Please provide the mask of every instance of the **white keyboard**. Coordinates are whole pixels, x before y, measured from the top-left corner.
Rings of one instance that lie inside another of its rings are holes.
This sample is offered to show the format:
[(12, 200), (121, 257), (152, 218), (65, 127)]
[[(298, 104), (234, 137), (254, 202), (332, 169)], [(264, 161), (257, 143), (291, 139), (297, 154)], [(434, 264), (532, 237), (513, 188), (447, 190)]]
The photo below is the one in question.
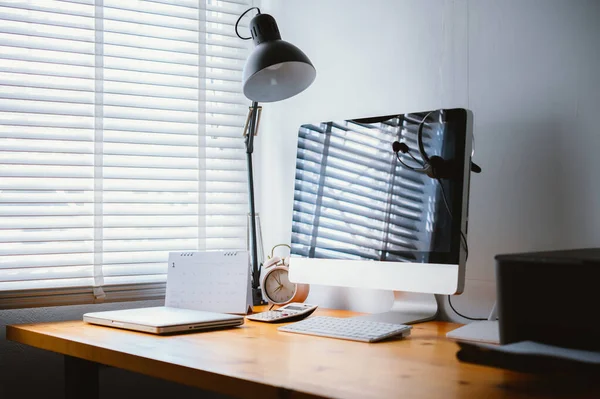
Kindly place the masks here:
[(353, 318), (339, 318), (331, 317), (318, 316), (314, 317), (310, 317), (304, 320), (277, 328), (280, 331), (312, 335), (365, 342), (376, 342), (390, 337), (397, 336), (406, 337), (410, 335), (411, 326), (370, 321)]

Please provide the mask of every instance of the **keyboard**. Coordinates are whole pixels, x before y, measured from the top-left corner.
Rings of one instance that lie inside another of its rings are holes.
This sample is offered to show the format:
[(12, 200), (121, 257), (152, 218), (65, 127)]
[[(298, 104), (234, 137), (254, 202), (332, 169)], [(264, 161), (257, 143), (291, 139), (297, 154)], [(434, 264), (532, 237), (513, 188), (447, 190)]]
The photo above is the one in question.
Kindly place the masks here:
[(390, 337), (399, 336), (403, 338), (410, 335), (411, 326), (364, 320), (356, 318), (342, 318), (319, 316), (314, 316), (301, 321), (277, 328), (279, 331), (342, 339), (366, 342), (376, 342)]

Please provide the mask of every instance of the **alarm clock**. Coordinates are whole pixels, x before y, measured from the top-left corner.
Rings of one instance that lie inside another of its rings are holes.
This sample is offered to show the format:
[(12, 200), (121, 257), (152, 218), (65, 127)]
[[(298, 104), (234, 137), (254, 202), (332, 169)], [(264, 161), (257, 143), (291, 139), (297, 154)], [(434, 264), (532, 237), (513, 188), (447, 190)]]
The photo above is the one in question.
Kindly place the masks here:
[(263, 295), (270, 304), (277, 305), (283, 305), (294, 302), (304, 302), (309, 294), (309, 285), (305, 284), (298, 284), (290, 282), (289, 277), (289, 256), (283, 258), (274, 256), (274, 252), (277, 247), (285, 246), (291, 250), (290, 246), (286, 244), (278, 244), (273, 247), (267, 261), (263, 266), (264, 270), (261, 280), (261, 287)]

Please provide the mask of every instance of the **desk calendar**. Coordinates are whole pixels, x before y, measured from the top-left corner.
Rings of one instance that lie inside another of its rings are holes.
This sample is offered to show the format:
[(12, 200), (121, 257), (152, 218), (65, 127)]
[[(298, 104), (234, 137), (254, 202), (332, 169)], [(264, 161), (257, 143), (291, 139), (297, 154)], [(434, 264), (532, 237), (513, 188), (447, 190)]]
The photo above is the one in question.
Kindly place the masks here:
[(252, 302), (251, 297), (249, 255), (247, 251), (204, 251), (202, 252), (170, 252), (169, 257), (165, 306), (223, 313), (247, 314), (251, 309)]

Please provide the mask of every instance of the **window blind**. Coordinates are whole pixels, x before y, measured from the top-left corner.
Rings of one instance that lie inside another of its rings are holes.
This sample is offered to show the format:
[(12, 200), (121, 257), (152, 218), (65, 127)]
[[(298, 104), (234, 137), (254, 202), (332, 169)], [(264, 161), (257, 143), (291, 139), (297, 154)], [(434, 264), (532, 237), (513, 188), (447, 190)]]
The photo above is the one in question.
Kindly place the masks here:
[[(345, 121), (302, 126), (299, 133), (296, 167), (292, 235), (292, 251), (294, 255), (314, 258), (355, 259), (423, 262), (434, 244), (432, 240), (439, 218), (435, 217), (441, 199), (436, 180), (401, 166), (392, 150), (393, 141), (401, 141), (408, 145), (412, 154), (418, 155), (417, 135), (418, 127), (426, 114), (406, 114), (388, 118), (382, 122), (368, 123), (357, 121)], [(424, 147), (428, 154), (440, 154), (443, 142), (443, 111), (431, 115), (423, 127)], [(407, 154), (399, 153), (403, 162), (418, 168), (418, 164)]]
[(248, 49), (247, 43), (236, 38), (233, 25), (250, 1), (240, 0), (0, 0), (0, 308), (157, 298), (164, 296), (168, 251), (245, 248), (247, 204), (244, 145), (241, 132), (249, 106), (241, 93), (241, 73)]

